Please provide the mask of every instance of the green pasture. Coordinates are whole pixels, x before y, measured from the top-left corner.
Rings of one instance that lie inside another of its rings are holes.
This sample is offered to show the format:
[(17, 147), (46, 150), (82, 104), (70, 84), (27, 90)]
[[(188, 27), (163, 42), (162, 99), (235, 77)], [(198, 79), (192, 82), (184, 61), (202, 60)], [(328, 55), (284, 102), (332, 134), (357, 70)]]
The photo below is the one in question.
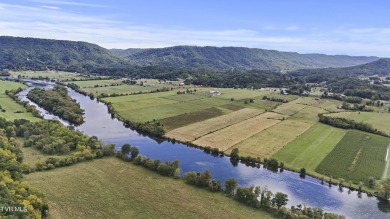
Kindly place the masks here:
[(203, 189), (188, 185), (181, 180), (165, 177), (139, 166), (111, 157), (112, 158), (99, 159), (53, 170), (28, 174), (25, 179), (29, 184), (43, 192), (50, 209), (49, 218), (94, 218), (98, 219), (115, 218), (218, 218), (224, 219), (239, 218), (272, 218), (269, 214), (257, 209), (246, 206), (220, 193), (214, 193)]
[(0, 79), (0, 105), (2, 110), (0, 110), (0, 117), (2, 117), (8, 120), (21, 119), (26, 119), (32, 121), (37, 121), (41, 119), (34, 117), (31, 113), (27, 112), (25, 108), (21, 105), (17, 103), (8, 96), (5, 93), (6, 90), (14, 90), (20, 88), (18, 87), (25, 88), (26, 86), (20, 83), (8, 81), (1, 81)]

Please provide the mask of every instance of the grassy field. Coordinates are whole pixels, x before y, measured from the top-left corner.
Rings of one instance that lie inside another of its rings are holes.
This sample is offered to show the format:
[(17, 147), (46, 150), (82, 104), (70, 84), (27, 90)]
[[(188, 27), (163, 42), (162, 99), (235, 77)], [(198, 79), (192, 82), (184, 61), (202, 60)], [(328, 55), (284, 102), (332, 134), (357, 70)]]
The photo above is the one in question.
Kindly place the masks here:
[(222, 151), (225, 151), (234, 145), (262, 131), (280, 122), (284, 116), (271, 112), (267, 112), (246, 120), (245, 120), (222, 129), (207, 135), (201, 137), (193, 142), (197, 145), (206, 147), (207, 146), (218, 148)]
[(297, 100), (295, 100), (288, 103), (284, 104), (283, 104), (279, 106), (275, 109), (272, 111), (286, 115), (292, 115), (298, 112), (306, 107), (305, 105), (300, 104), (296, 103), (299, 101)]
[(321, 113), (326, 113), (327, 111), (317, 107), (307, 106), (305, 107), (291, 116), (291, 119), (296, 120), (308, 122), (314, 124), (318, 122), (319, 120), (318, 114)]
[(252, 136), (233, 146), (227, 153), (230, 153), (233, 148), (238, 148), (240, 155), (264, 158), (270, 158), (279, 150), (303, 133), (313, 125), (305, 122), (287, 119), (257, 134)]
[(272, 218), (268, 214), (256, 209), (247, 207), (219, 193), (212, 193), (205, 190), (190, 186), (181, 181), (161, 176), (139, 166), (124, 162), (114, 157), (81, 163), (71, 166), (43, 172), (38, 172), (27, 175), (25, 179), (28, 183), (44, 192), (50, 209), (49, 218), (116, 218), (227, 218)]
[(342, 104), (342, 101), (340, 101), (332, 99), (325, 99), (309, 97), (302, 97), (296, 100), (295, 103), (311, 106), (315, 107), (320, 108), (329, 112), (339, 112), (344, 110), (342, 109), (338, 109), (336, 108)]
[(275, 154), (272, 156), (279, 161), (284, 163), (286, 167), (292, 168), (298, 170), (304, 167), (309, 174), (315, 175), (315, 169), (318, 165), (333, 149), (336, 145), (343, 137), (347, 131), (343, 129), (334, 128), (334, 127), (319, 123), (318, 123), (309, 129), (300, 136), (293, 141), (288, 144), (281, 149)]
[(359, 181), (366, 182), (369, 176), (373, 176), (377, 179), (381, 178), (384, 171), (386, 153), (389, 142), (388, 138), (358, 131), (349, 131), (334, 148), (317, 167), (316, 171), (322, 174), (353, 181), (353, 182), (358, 183)]
[(121, 94), (128, 94), (142, 92), (149, 92), (156, 89), (149, 87), (145, 87), (137, 85), (121, 85), (119, 86), (110, 86), (104, 87), (82, 88), (82, 90), (88, 93), (91, 93), (95, 95), (99, 95), (103, 93), (106, 94), (114, 94), (112, 93)]
[[(33, 116), (31, 113), (27, 112), (25, 108), (21, 105), (17, 103), (5, 94), (5, 90), (14, 90), (20, 87), (25, 88), (26, 86), (17, 82), (3, 81), (0, 80), (0, 105), (3, 110), (5, 110), (5, 112), (0, 111), (0, 117), (2, 117), (9, 120), (20, 119), (26, 119), (32, 121), (39, 121), (40, 119)], [(14, 113), (16, 112), (23, 112), (21, 113)]]
[(16, 72), (11, 72), (11, 76), (16, 77), (18, 77), (18, 75), (23, 76), (27, 78), (37, 78), (39, 77), (52, 79), (60, 81), (67, 80), (75, 79), (76, 80), (84, 79), (85, 77), (79, 74), (69, 73), (71, 72), (53, 71), (18, 71)]
[(261, 111), (253, 109), (246, 108), (228, 114), (196, 123), (176, 129), (167, 133), (167, 136), (173, 138), (177, 139), (181, 141), (193, 141), (198, 138), (226, 127), (256, 116), (262, 113)]
[(370, 124), (375, 128), (386, 133), (390, 133), (390, 113), (386, 113), (368, 112), (342, 112), (340, 113), (330, 114), (329, 116), (335, 117), (339, 117), (351, 119), (360, 122), (362, 122)]
[(160, 121), (164, 124), (164, 128), (167, 132), (168, 131), (184, 126), (194, 123), (203, 121), (212, 118), (220, 116), (224, 114), (224, 111), (218, 108), (213, 107), (211, 108), (210, 108), (194, 112), (187, 113), (176, 116), (165, 118)]
[(193, 95), (189, 94), (177, 95), (175, 91), (171, 91), (167, 92), (164, 92), (148, 94), (134, 95), (110, 98), (104, 98), (104, 101), (112, 102), (114, 107), (121, 116), (132, 121), (143, 122), (150, 121), (154, 119), (162, 119), (190, 113), (203, 110), (209, 109), (209, 108), (222, 106), (230, 103), (230, 101), (213, 97), (194, 94)]

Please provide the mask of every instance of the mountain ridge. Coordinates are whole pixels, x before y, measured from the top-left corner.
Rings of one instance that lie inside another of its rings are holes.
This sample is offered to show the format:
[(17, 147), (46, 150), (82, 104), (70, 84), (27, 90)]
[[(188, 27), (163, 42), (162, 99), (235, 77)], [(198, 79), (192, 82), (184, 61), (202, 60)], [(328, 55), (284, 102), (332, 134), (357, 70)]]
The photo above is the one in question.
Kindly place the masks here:
[(214, 72), (258, 70), (280, 72), (284, 72), (307, 68), (318, 68), (348, 66), (352, 66), (366, 63), (378, 60), (380, 57), (368, 57), (362, 56), (358, 57), (341, 55), (333, 56), (318, 54), (301, 54), (294, 52), (280, 52), (276, 50), (268, 50), (252, 48), (238, 47), (216, 47), (208, 46), (204, 47), (194, 46), (180, 46), (157, 49), (129, 49), (125, 50), (115, 49), (109, 50), (98, 45), (86, 42), (61, 40), (0, 36), (0, 69), (19, 70), (27, 69), (32, 70), (41, 70), (52, 69), (68, 71), (87, 72), (103, 72), (106, 74), (115, 69), (127, 69), (128, 71), (151, 68), (160, 69), (204, 70)]
[(257, 69), (284, 72), (300, 69), (309, 68), (346, 67), (363, 64), (378, 60), (380, 57), (366, 56), (330, 55), (320, 54), (300, 54), (296, 52), (283, 52), (275, 50), (269, 50), (253, 48), (239, 47), (187, 46), (174, 46), (174, 47), (142, 49), (125, 49), (127, 50), (114, 49), (110, 50), (119, 56), (127, 59), (131, 64), (141, 66), (148, 66), (155, 65), (173, 67), (202, 68), (208, 70), (219, 71), (234, 70), (246, 70)]

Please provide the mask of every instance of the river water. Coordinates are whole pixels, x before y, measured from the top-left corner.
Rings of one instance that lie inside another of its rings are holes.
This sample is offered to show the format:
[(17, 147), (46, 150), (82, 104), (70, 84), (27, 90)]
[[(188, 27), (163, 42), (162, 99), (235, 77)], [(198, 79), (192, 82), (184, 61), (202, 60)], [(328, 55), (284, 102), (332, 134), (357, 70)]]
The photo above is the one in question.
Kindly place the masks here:
[[(123, 123), (111, 117), (105, 105), (89, 98), (69, 89), (69, 95), (78, 102), (80, 103), (81, 108), (85, 110), (85, 123), (75, 128), (90, 136), (96, 136), (105, 143), (115, 143), (118, 149), (124, 144), (128, 143), (139, 148), (141, 154), (153, 159), (159, 159), (164, 162), (169, 161), (179, 160), (180, 166), (182, 173), (193, 171), (201, 172), (209, 169), (214, 179), (223, 181), (232, 177), (236, 179), (241, 186), (248, 186), (252, 185), (266, 187), (275, 193), (280, 192), (287, 194), (289, 199), (288, 206), (300, 204), (305, 204), (311, 207), (320, 207), (325, 211), (338, 213), (344, 215), (348, 218), (390, 218), (390, 204), (386, 201), (381, 201), (375, 197), (370, 197), (363, 193), (359, 195), (357, 191), (349, 191), (345, 187), (341, 192), (337, 186), (329, 187), (326, 182), (323, 186), (320, 180), (308, 176), (304, 179), (300, 178), (298, 173), (284, 170), (282, 173), (278, 172), (277, 173), (261, 168), (250, 167), (240, 163), (233, 165), (228, 157), (216, 157), (205, 153), (201, 150), (189, 147), (183, 144), (166, 141), (157, 141), (124, 127)], [(40, 109), (46, 119), (58, 119), (67, 126), (68, 123), (48, 113), (44, 110)], [(18, 94), (21, 99), (28, 100), (26, 96), (30, 88), (28, 88)], [(30, 83), (30, 86), (39, 86), (49, 88), (54, 84), (45, 85)]]

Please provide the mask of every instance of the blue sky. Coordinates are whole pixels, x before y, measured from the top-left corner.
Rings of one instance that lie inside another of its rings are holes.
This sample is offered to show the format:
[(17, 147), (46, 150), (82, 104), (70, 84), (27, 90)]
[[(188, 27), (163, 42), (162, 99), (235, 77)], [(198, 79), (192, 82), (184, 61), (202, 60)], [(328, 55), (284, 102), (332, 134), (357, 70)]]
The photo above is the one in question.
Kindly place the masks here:
[(181, 45), (214, 46), (238, 46), (304, 53), (346, 54), (351, 55), (372, 55), (384, 57), (390, 57), (390, 1), (384, 0), (328, 0), (324, 1), (316, 0), (180, 0), (114, 0), (110, 1), (94, 0), (83, 1), (51, 0), (0, 0), (0, 35), (72, 40), (89, 42), (98, 44), (106, 48), (148, 48)]

